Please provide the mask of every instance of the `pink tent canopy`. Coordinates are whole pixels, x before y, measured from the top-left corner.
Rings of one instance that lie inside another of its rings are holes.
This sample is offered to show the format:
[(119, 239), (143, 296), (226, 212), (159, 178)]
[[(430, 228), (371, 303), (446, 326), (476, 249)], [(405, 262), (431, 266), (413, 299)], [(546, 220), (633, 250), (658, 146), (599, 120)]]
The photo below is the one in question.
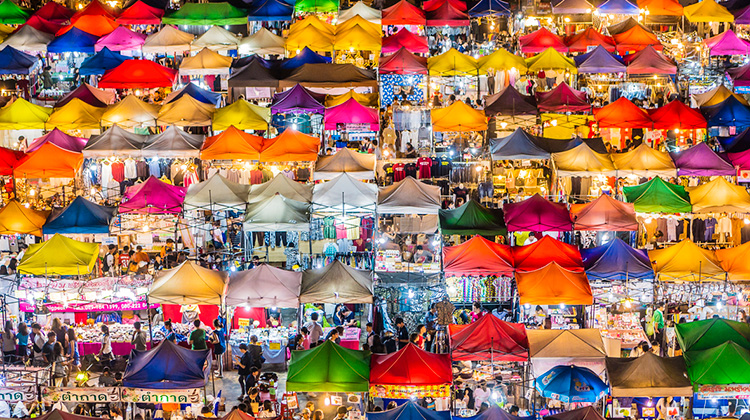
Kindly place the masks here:
[(128, 213), (147, 214), (176, 214), (181, 212), (187, 188), (171, 185), (161, 181), (153, 176), (151, 176), (144, 182), (127, 188), (123, 197), (123, 202), (119, 207), (119, 213), (124, 214)]
[(750, 150), (745, 150), (747, 151), (728, 153), (727, 155), (732, 165), (739, 170), (750, 170)]
[(379, 131), (379, 117), (376, 109), (363, 106), (353, 98), (351, 98), (343, 103), (326, 109), (324, 121), (326, 130), (335, 130), (338, 124), (361, 124), (366, 125), (368, 130)]
[(507, 204), (504, 207), (506, 225), (509, 231), (568, 231), (573, 229), (569, 212), (565, 204), (551, 202), (545, 199), (538, 194), (536, 194), (530, 198), (520, 202)]
[(710, 50), (710, 56), (727, 55), (746, 55), (750, 50), (750, 42), (747, 41), (738, 37), (735, 32), (730, 29), (718, 35), (704, 40), (704, 42)]
[(51, 143), (63, 149), (73, 152), (81, 153), (88, 140), (87, 139), (71, 136), (56, 128), (45, 135), (34, 140), (28, 147), (25, 152), (28, 153), (32, 152), (38, 149), (46, 143)]
[(750, 64), (746, 64), (739, 67), (734, 67), (727, 69), (727, 72), (732, 79), (734, 86), (750, 86), (750, 68)]
[(122, 26), (118, 26), (114, 31), (109, 34), (104, 36), (97, 41), (95, 45), (95, 50), (99, 51), (106, 47), (113, 51), (139, 50), (144, 43), (147, 35), (141, 33), (132, 31), (126, 27)]

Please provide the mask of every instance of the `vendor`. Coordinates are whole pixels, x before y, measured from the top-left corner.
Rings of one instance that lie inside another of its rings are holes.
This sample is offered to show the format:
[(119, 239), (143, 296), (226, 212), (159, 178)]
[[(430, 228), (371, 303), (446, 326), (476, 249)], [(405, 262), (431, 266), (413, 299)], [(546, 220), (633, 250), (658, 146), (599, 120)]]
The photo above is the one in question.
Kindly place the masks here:
[(350, 310), (344, 305), (340, 305), (337, 309), (333, 316), (333, 323), (337, 326), (352, 327), (356, 326), (356, 322), (354, 318), (354, 313)]

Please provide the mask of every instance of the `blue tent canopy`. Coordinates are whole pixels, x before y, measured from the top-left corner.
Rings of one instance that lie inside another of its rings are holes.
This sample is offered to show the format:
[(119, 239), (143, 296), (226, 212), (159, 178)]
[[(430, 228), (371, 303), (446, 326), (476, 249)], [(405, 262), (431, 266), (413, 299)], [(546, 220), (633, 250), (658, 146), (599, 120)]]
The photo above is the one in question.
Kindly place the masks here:
[(38, 58), (20, 51), (10, 46), (6, 46), (0, 53), (0, 74), (29, 74), (39, 62)]
[(733, 126), (737, 127), (741, 130), (750, 126), (750, 109), (744, 105), (734, 96), (731, 96), (722, 102), (715, 105), (702, 107), (701, 111), (706, 118), (709, 127), (722, 126)]
[(733, 137), (718, 137), (718, 139), (723, 148), (726, 152), (733, 153), (743, 152), (750, 149), (750, 128), (748, 128)]
[(640, 11), (639, 7), (627, 0), (609, 0), (599, 6), (598, 9), (599, 12), (605, 14), (617, 14), (638, 15)]
[(368, 412), (366, 415), (368, 420), (451, 420), (450, 411), (434, 411), (420, 406), (411, 400), (393, 409), (380, 412)]
[(207, 375), (203, 368), (208, 358), (207, 369), (211, 369), (209, 355), (209, 350), (190, 350), (179, 346), (168, 340), (164, 340), (156, 348), (145, 351), (132, 350), (123, 378), (123, 386), (127, 387), (153, 389), (186, 389), (203, 387), (207, 380)]
[(73, 202), (63, 209), (52, 213), (52, 214), (43, 227), (43, 234), (92, 234), (109, 233), (109, 224), (114, 215), (116, 208), (103, 206), (96, 204), (78, 196)]
[(174, 95), (169, 97), (167, 103), (173, 102), (185, 95), (187, 95), (200, 102), (213, 105), (219, 107), (221, 103), (221, 94), (203, 89), (191, 82), (178, 91), (174, 92)]
[(599, 45), (591, 51), (573, 58), (579, 73), (591, 73), (595, 74), (600, 73), (626, 73), (626, 66), (620, 58), (610, 53), (603, 46)]
[(453, 416), (453, 420), (533, 420), (536, 418), (533, 416), (521, 417), (510, 414), (501, 408), (496, 404), (491, 403), (490, 408), (483, 412), (470, 417), (461, 417)]
[(96, 36), (74, 27), (64, 34), (52, 40), (47, 47), (47, 52), (52, 53), (78, 52), (81, 53), (93, 54), (95, 51), (94, 45), (99, 38)]
[(116, 67), (129, 58), (117, 52), (114, 52), (105, 47), (104, 48), (91, 57), (90, 57), (83, 61), (79, 69), (79, 75), (94, 75), (103, 74), (107, 71)]
[(492, 16), (507, 16), (511, 15), (510, 7), (508, 2), (501, 0), (480, 0), (477, 4), (468, 11), (469, 16), (473, 18)]
[(314, 64), (331, 63), (331, 58), (320, 55), (316, 53), (307, 47), (303, 48), (298, 55), (292, 58), (284, 61), (280, 66), (284, 69), (292, 69), (300, 67), (305, 64)]
[(606, 244), (596, 247), (588, 249), (582, 249), (581, 253), (586, 273), (591, 278), (598, 278), (610, 280), (643, 279), (653, 279), (654, 275), (650, 261), (645, 251), (633, 248), (619, 238), (618, 237)]
[(268, 60), (261, 57), (261, 56), (254, 54), (234, 59), (230, 67), (233, 72), (244, 67), (252, 62), (256, 62), (260, 63), (264, 67), (270, 69), (275, 69), (279, 68), (283, 61), (281, 60)]
[(606, 394), (608, 387), (594, 372), (587, 368), (575, 366), (560, 365), (554, 367), (537, 378), (535, 382), (537, 390), (546, 398), (554, 398), (566, 403), (581, 402), (596, 402)]
[(287, 21), (292, 20), (292, 16), (294, 12), (294, 6), (280, 0), (265, 0), (263, 1), (258, 1), (252, 8), (248, 20), (253, 21)]
[(550, 153), (537, 145), (532, 136), (520, 128), (517, 128), (512, 134), (506, 137), (490, 140), (490, 149), (493, 159), (505, 160), (540, 159), (550, 159)]

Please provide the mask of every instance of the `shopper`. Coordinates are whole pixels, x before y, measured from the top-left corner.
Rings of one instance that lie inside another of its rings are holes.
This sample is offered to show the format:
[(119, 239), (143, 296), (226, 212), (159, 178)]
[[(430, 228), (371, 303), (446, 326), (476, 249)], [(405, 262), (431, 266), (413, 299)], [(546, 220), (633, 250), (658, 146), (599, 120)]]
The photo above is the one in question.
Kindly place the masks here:
[(26, 363), (28, 357), (29, 335), (28, 326), (23, 322), (18, 325), (18, 332), (16, 333), (17, 345), (17, 354), (19, 358), (22, 363)]
[(131, 340), (131, 343), (137, 351), (147, 351), (147, 340), (146, 333), (141, 330), (141, 321), (137, 321), (133, 324), (134, 330)]
[(111, 339), (108, 326), (102, 324), (101, 329), (102, 335), (101, 348), (98, 355), (99, 360), (103, 367), (111, 368), (111, 365), (114, 358), (113, 357), (111, 342)]
[(310, 321), (303, 326), (309, 331), (310, 348), (317, 346), (323, 334), (323, 329), (321, 325), (317, 322), (319, 317), (318, 312), (313, 312), (310, 316)]
[(398, 350), (404, 347), (409, 343), (409, 334), (404, 322), (403, 318), (399, 317), (395, 319), (396, 329), (396, 338), (398, 346)]
[(226, 332), (223, 325), (222, 320), (217, 318), (213, 323), (214, 328), (211, 335), (211, 341), (213, 345), (213, 352), (217, 359), (218, 371), (218, 378), (223, 378), (223, 362), (222, 357), (225, 352), (226, 348), (225, 340), (226, 338)]
[(248, 388), (246, 385), (247, 378), (251, 371), (252, 361), (251, 356), (248, 352), (248, 346), (244, 343), (240, 343), (239, 348), (241, 355), (239, 356), (235, 356), (238, 367), (238, 381), (240, 384), (241, 390), (241, 394), (238, 400), (242, 401), (247, 394)]
[(195, 329), (190, 333), (189, 340), (189, 344), (193, 350), (203, 350), (207, 349), (206, 338), (206, 331), (201, 328), (201, 321), (197, 319), (193, 322)]
[(11, 320), (7, 320), (5, 323), (5, 328), (0, 339), (2, 342), (3, 362), (8, 365), (15, 363), (17, 352), (17, 347), (16, 334), (13, 328), (13, 324)]

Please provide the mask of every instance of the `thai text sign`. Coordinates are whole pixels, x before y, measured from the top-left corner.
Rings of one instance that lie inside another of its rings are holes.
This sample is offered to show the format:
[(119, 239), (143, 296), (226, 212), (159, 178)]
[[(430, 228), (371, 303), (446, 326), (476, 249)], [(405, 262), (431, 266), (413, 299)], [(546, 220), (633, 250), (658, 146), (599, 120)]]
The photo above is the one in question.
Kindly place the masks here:
[(36, 400), (36, 392), (34, 386), (15, 386), (13, 387), (0, 387), (0, 400), (7, 403), (26, 402), (30, 402)]
[(42, 401), (46, 403), (64, 402), (87, 403), (113, 403), (122, 401), (119, 388), (113, 387), (42, 387)]
[(150, 403), (200, 403), (201, 400), (200, 389), (196, 388), (183, 390), (170, 390), (127, 388), (121, 388), (122, 402)]

